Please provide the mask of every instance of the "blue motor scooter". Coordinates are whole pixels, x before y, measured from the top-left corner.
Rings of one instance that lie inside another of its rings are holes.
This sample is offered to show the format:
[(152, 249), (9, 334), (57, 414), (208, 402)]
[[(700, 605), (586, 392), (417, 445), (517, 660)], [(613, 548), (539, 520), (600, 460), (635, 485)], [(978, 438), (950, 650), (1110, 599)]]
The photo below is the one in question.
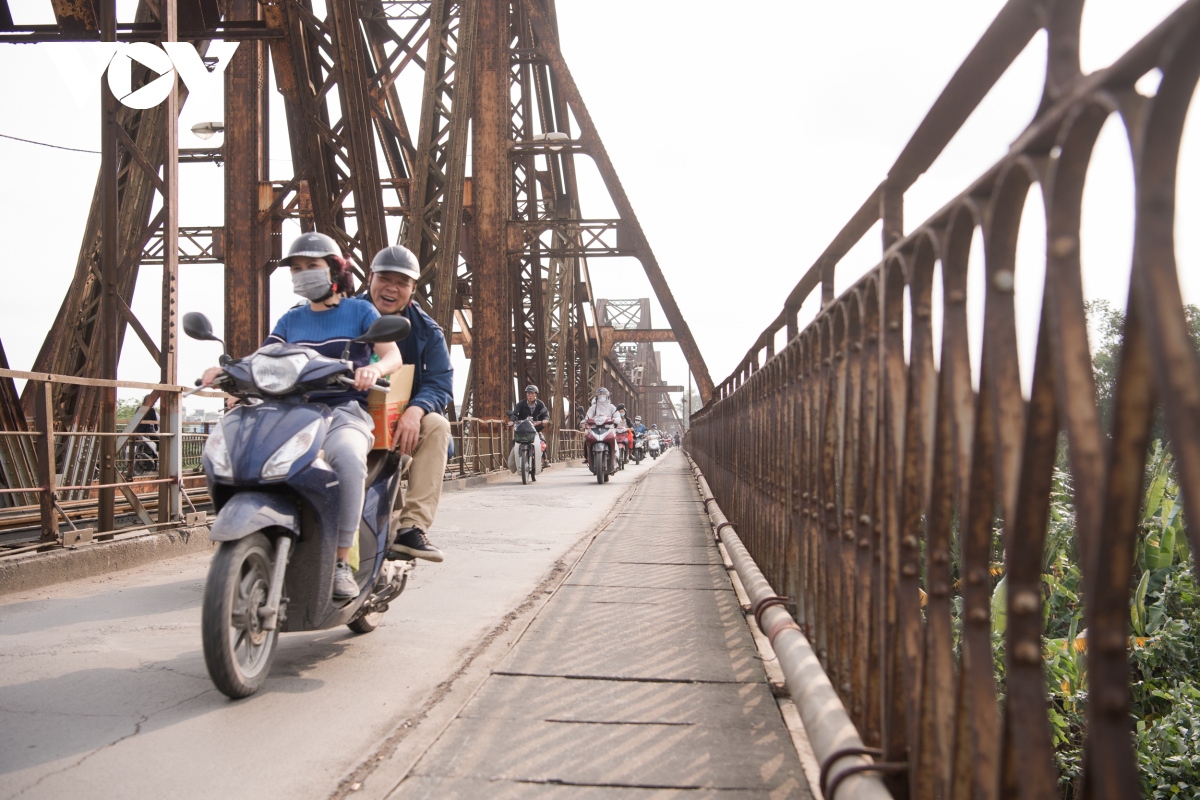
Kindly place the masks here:
[[(224, 372), (213, 385), (240, 400), (208, 437), (202, 462), (217, 515), (209, 537), (220, 544), (208, 572), (202, 607), (203, 650), (209, 675), (218, 689), (233, 699), (248, 696), (257, 690), (268, 675), (279, 632), (329, 629), (344, 624), (360, 634), (374, 630), (390, 602), (402, 592), (413, 565), (412, 559), (388, 560), (384, 557), (396, 534), (392, 521), (408, 459), (392, 450), (373, 451), (369, 459), (364, 507), (359, 532), (358, 596), (349, 600), (333, 600), (332, 581), (336, 556), (339, 505), (338, 478), (321, 456), (332, 412), (328, 406), (309, 399), (311, 394), (351, 384), (355, 368), (350, 360), (327, 358), (308, 348), (289, 344), (271, 344), (242, 359), (221, 358)], [(387, 316), (377, 319), (357, 343), (397, 342), (408, 336), (410, 325), (404, 317)], [(220, 342), (204, 314), (190, 313), (183, 316), (183, 329), (190, 338)], [(375, 387), (387, 391), (385, 381)]]

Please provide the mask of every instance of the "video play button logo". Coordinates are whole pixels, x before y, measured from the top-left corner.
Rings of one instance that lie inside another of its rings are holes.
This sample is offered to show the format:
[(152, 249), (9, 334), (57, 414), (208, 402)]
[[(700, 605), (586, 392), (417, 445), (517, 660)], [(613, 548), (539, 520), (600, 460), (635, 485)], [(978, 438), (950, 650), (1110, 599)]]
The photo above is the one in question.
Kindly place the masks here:
[[(109, 86), (115, 97), (125, 106), (136, 109), (148, 109), (157, 105), (165, 100), (174, 87), (175, 71), (171, 58), (161, 48), (146, 42), (137, 42), (120, 49), (114, 56), (107, 71)], [(160, 75), (148, 84), (134, 91), (132, 87), (133, 60)]]

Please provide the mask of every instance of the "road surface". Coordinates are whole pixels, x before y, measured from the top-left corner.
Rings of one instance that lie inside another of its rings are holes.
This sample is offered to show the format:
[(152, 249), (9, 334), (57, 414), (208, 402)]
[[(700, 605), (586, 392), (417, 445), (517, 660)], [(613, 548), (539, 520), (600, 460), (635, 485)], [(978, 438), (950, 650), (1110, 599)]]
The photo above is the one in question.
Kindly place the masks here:
[(573, 465), (547, 470), (534, 485), (522, 486), (516, 476), (485, 486), (445, 494), (432, 538), (448, 555), (443, 564), (421, 564), (376, 631), (360, 637), (345, 629), (282, 635), (270, 677), (257, 695), (234, 703), (215, 690), (207, 677), (200, 645), (200, 601), (210, 553), (182, 557), (127, 571), (0, 598), (0, 798), (324, 798), (353, 789), (353, 770), (387, 752), (454, 690), (455, 680), (507, 630), (516, 610), (534, 605), (554, 576), (557, 563), (599, 529), (638, 478), (663, 462), (648, 461), (617, 474), (608, 485), (598, 486), (584, 467)]

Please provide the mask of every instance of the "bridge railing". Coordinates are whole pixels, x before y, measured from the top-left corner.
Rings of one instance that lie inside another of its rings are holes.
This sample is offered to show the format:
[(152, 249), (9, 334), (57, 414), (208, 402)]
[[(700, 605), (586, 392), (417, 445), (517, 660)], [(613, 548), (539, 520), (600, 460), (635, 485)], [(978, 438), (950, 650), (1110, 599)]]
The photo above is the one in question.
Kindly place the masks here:
[[(1200, 371), (1182, 299), (1174, 249), (1176, 178), (1183, 125), (1200, 73), (1200, 2), (1187, 1), (1110, 67), (1084, 76), (1079, 61), (1081, 3), (1011, 0), (960, 68), (883, 182), (823, 253), (709, 404), (693, 416), (686, 443), (721, 506), (778, 594), (785, 595), (867, 745), (879, 749), (882, 761), (907, 764), (907, 772), (886, 779), (897, 797), (1051, 797), (1067, 787), (1056, 766), (1045, 669), (1043, 564), (1054, 467), (1060, 457), (1068, 465), (1075, 512), (1074, 546), (1082, 569), (1087, 673), (1084, 782), (1093, 796), (1129, 798), (1141, 795), (1132, 734), (1129, 653), (1131, 584), (1148, 445), (1156, 405), (1162, 414), (1185, 503), (1200, 504)], [(1083, 186), (1099, 131), (1111, 116), (1122, 124), (1132, 155), (1136, 202), (1129, 299), (1112, 402), (1112, 427), (1106, 432), (1099, 415), (1082, 282), (1080, 244)], [(1041, 28), (1047, 31), (1047, 76), (1040, 110), (1008, 154), (931, 218), (904, 233), (903, 197), (1006, 68)], [(1047, 246), (1041, 321), (1028, 396), (1022, 391), (1015, 314), (1014, 277), (1017, 239), (1027, 194), (1036, 185), (1044, 201)], [(850, 248), (879, 220), (883, 221), (883, 259), (835, 300), (834, 270)], [(984, 254), (983, 341), (975, 388), (968, 342), (968, 259), (977, 235)], [(796, 315), (805, 299), (819, 288), (822, 308), (802, 331)], [(1158, 69), (1157, 90), (1134, 89), (1140, 79)], [(933, 309), (936, 265), (940, 264), (942, 307)], [(1200, 541), (1194, 522), (1187, 528), (1194, 552)], [(994, 663), (994, 641), (1003, 652), (1002, 673)], [(993, 610), (1006, 614), (1006, 626), (993, 625)], [(934, 313), (941, 316), (941, 337), (935, 340)], [(1002, 576), (1006, 593), (993, 592)]]
[[(457, 478), (499, 470), (507, 468), (507, 459), (512, 446), (512, 433), (505, 420), (487, 420), (470, 417), (465, 419), (451, 422), (451, 429), (455, 447), (454, 456), (447, 462), (447, 476)], [(552, 460), (567, 461), (583, 458), (583, 432), (576, 430), (561, 430), (558, 434), (557, 456)]]

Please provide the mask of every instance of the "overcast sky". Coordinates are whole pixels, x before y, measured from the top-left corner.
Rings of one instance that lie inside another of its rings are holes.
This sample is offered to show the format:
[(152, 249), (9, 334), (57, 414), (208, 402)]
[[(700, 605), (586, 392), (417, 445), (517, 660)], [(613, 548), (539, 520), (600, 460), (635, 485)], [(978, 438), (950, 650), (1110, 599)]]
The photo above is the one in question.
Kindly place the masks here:
[[(784, 296), (883, 177), (929, 107), (1003, 3), (998, 0), (873, 0), (822, 4), (792, 0), (557, 0), (562, 49), (677, 300), (717, 381), (727, 375), (762, 329), (780, 310)], [(0, 318), (0, 334), (12, 368), (29, 370), (70, 282), (93, 193), (99, 155), (61, 151), (0, 138), (7, 190), (0, 195), (0, 226), (9, 291), (17, 295)], [(11, 78), (0, 87), (0, 133), (87, 150), (99, 150), (98, 94), (86, 73), (90, 56), (74, 45), (0, 46), (0, 69)], [(1045, 42), (1039, 34), (905, 202), (910, 230), (1002, 157), (1037, 108), (1044, 71)], [(1123, 129), (1112, 119), (1101, 140), (1085, 194), (1083, 245), (1086, 293), (1124, 307), (1132, 236), (1132, 171)], [(1177, 0), (1089, 0), (1084, 14), (1083, 57), (1085, 72), (1106, 66), (1178, 5)], [(1017, 275), (1023, 362), (1031, 357), (1044, 259), (1040, 201), (1032, 197), (1023, 226)], [(181, 225), (220, 225), (222, 173), (214, 164), (182, 167)], [(593, 259), (590, 272), (599, 297), (634, 298), (652, 293), (636, 261)], [(181, 269), (180, 307), (204, 311), (221, 327), (220, 267), (187, 265)], [(1191, 123), (1180, 169), (1180, 219), (1195, 219), (1200, 206), (1200, 125)], [(1185, 300), (1200, 303), (1200, 242), (1190, 226), (1176, 224)], [(837, 272), (839, 292), (879, 260), (881, 243), (876, 229), (846, 259)], [(144, 267), (133, 307), (150, 331), (158, 326), (158, 269)], [(158, 371), (134, 336), (128, 336), (120, 377), (154, 381)], [(217, 356), (212, 345), (183, 341), (179, 379), (187, 383)], [(612, 213), (599, 181), (581, 164), (584, 216), (603, 217)], [(282, 112), (277, 101), (272, 132), (273, 179), (291, 175)], [(54, 21), (46, 0), (9, 0), (19, 25)], [(686, 383), (686, 365), (676, 346), (660, 345), (667, 381)], [(294, 302), (285, 274), (276, 273), (272, 312), (279, 314)], [(205, 110), (184, 108), (185, 131)], [(121, 2), (121, 19), (131, 17), (132, 4)], [(656, 305), (655, 326), (666, 325)], [(419, 73), (405, 90), (413, 96)], [(180, 144), (199, 145), (186, 133)]]

